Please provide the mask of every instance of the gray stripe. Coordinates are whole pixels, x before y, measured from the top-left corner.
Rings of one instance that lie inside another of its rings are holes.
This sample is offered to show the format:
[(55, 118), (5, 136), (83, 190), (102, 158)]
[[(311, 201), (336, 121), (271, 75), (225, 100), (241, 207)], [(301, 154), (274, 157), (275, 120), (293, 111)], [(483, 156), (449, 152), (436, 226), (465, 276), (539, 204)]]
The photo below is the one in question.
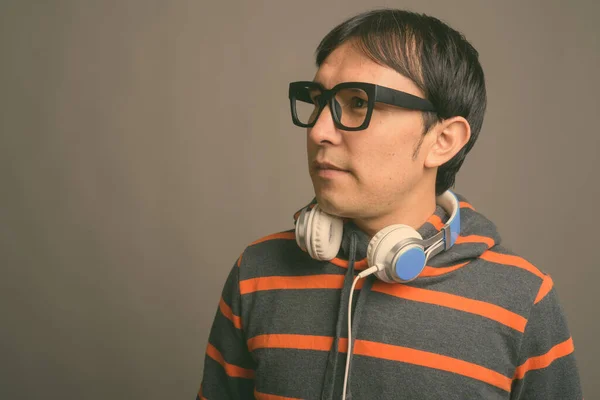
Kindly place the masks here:
[[(350, 390), (354, 399), (395, 399), (426, 400), (471, 399), (502, 400), (510, 399), (508, 392), (484, 382), (455, 373), (399, 362), (354, 355), (353, 361), (353, 371), (355, 375)], [(308, 399), (316, 399), (320, 395), (322, 376), (325, 366), (327, 352), (319, 351), (278, 349), (263, 349), (255, 351), (261, 361), (257, 374), (256, 390), (278, 395)], [(337, 370), (335, 385), (334, 398), (341, 398), (344, 368)], [(340, 354), (340, 362), (345, 362), (346, 354)]]
[[(516, 352), (521, 338), (521, 333), (490, 319), (473, 314), (429, 304), (391, 297), (383, 293), (371, 292), (366, 300), (365, 308), (358, 331), (358, 339), (373, 341), (412, 348), (444, 355), (477, 364), (511, 377), (518, 361)], [(252, 320), (245, 331), (248, 338), (264, 334), (293, 334), (312, 335), (333, 337), (335, 330), (335, 319), (331, 317), (336, 309), (339, 299), (339, 290), (316, 290), (304, 291), (289, 290), (285, 291), (257, 292), (251, 301), (253, 305)], [(354, 310), (359, 297), (354, 295)]]
[(400, 298), (390, 303), (388, 295), (371, 291), (367, 300), (366, 311), (363, 315), (363, 320), (358, 330), (357, 339), (377, 342), (435, 353), (483, 366), (511, 378), (517, 359), (517, 346), (521, 338), (521, 333), (498, 322), (476, 315), (435, 305), (414, 302)]
[(537, 294), (541, 283), (540, 278), (521, 268), (489, 262), (482, 259), (477, 259), (449, 274), (436, 277), (426, 277), (417, 279), (408, 285), (429, 290), (433, 290), (494, 304), (527, 318), (531, 305)]
[(209, 343), (213, 345), (222, 355), (225, 361), (231, 364), (244, 368), (253, 369), (255, 365), (247, 349), (243, 333), (239, 330), (233, 327), (231, 321), (226, 318), (218, 311), (209, 336)]

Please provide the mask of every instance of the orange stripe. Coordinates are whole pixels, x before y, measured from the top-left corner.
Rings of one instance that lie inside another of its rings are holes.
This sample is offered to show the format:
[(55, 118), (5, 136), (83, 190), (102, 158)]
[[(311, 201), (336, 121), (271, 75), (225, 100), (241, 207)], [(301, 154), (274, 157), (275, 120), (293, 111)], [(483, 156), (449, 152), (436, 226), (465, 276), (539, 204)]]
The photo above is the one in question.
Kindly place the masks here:
[(209, 343), (206, 350), (207, 355), (220, 364), (224, 368), (227, 375), (231, 377), (253, 379), (254, 377), (254, 371), (250, 369), (241, 368), (241, 367), (230, 364), (225, 361), (221, 353), (213, 346)]
[(513, 266), (524, 269), (543, 279), (547, 276), (540, 271), (532, 264), (523, 258), (518, 256), (502, 254), (494, 252), (488, 250), (483, 253), (480, 257), (482, 259), (500, 264)]
[[(240, 293), (243, 295), (259, 291), (274, 290), (301, 289), (341, 289), (343, 285), (344, 279), (344, 275), (324, 274), (319, 275), (299, 276), (278, 276), (254, 278), (240, 281)], [(360, 280), (356, 286), (357, 290), (361, 288), (364, 280)]]
[(431, 224), (435, 227), (437, 231), (440, 231), (444, 226), (444, 224), (439, 216), (434, 214), (428, 218), (426, 222), (430, 223)]
[(474, 243), (483, 243), (487, 244), (488, 248), (492, 248), (495, 244), (494, 240), (492, 238), (483, 236), (475, 235), (469, 235), (467, 236), (458, 236), (456, 241), (455, 244)]
[(238, 316), (234, 315), (232, 310), (225, 302), (223, 298), (220, 299), (219, 306), (220, 310), (223, 315), (232, 322), (235, 327), (239, 329), (242, 329), (241, 318)]
[(459, 203), (459, 207), (462, 208), (469, 208), (473, 210), (475, 210), (473, 206), (469, 203), (464, 201), (460, 201)]
[(436, 267), (426, 266), (418, 277), (430, 277), (443, 275), (454, 271), (468, 264), (468, 262), (464, 262), (453, 266), (447, 267)]
[[(253, 337), (247, 341), (249, 351), (254, 351), (258, 349), (267, 348), (274, 348), (297, 349), (308, 350), (329, 351), (333, 342), (333, 337), (308, 335), (288, 334), (266, 334)], [(347, 340), (345, 340), (346, 344), (347, 349)]]
[(295, 239), (295, 232), (279, 232), (281, 233), (277, 233), (270, 235), (266, 236), (253, 242), (248, 246), (250, 246), (267, 241), (278, 239), (296, 240)]
[(362, 340), (356, 340), (354, 346), (354, 354), (402, 362), (450, 372), (478, 380), (500, 388), (506, 391), (510, 391), (511, 387), (511, 379), (495, 371), (466, 361), (434, 353), (398, 346)]
[(269, 394), (258, 392), (255, 388), (254, 393), (254, 395), (256, 400), (302, 400), (298, 398), (280, 396), (278, 395)]
[(569, 339), (555, 346), (547, 353), (539, 356), (529, 358), (527, 361), (520, 366), (516, 368), (514, 379), (522, 379), (528, 371), (540, 369), (548, 367), (554, 361), (559, 358), (569, 355), (574, 351), (574, 345), (571, 337)]
[(538, 292), (538, 294), (534, 302), (534, 304), (536, 304), (542, 300), (551, 290), (553, 286), (553, 282), (550, 276), (547, 275), (544, 279), (542, 283)]
[(417, 288), (409, 286), (397, 284), (388, 284), (381, 282), (374, 282), (372, 290), (400, 298), (424, 303), (433, 304), (466, 312), (484, 317), (498, 322), (520, 332), (524, 332), (527, 320), (523, 317), (499, 306), (490, 303), (441, 292)]
[[(331, 263), (339, 267), (346, 268), (348, 268), (349, 261), (347, 260), (342, 259), (338, 258), (333, 258), (335, 259), (330, 260)], [(364, 259), (356, 261), (354, 267), (357, 270), (362, 270), (366, 269), (368, 265), (368, 261), (366, 257)]]
[[(511, 379), (494, 371), (469, 362), (434, 353), (398, 346), (363, 340), (356, 340), (352, 354), (413, 364), (450, 372), (476, 379), (509, 391), (511, 386)], [(328, 352), (333, 344), (333, 337), (285, 334), (268, 334), (254, 337), (248, 340), (248, 348), (252, 351), (263, 348), (277, 348), (321, 351)], [(340, 339), (339, 346), (339, 352), (347, 352), (347, 339)]]

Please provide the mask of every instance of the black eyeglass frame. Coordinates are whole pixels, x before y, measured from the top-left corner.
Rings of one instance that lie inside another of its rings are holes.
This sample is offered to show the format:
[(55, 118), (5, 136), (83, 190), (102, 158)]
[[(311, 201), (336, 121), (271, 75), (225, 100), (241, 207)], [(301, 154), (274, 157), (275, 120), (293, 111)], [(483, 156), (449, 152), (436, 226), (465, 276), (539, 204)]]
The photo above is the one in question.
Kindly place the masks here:
[[(412, 110), (436, 112), (434, 105), (428, 100), (411, 94), (375, 84), (362, 82), (344, 82), (339, 84), (328, 90), (323, 87), (320, 83), (312, 81), (298, 81), (289, 83), (289, 94), (291, 113), (294, 124), (300, 127), (304, 127), (309, 128), (314, 126), (325, 106), (329, 104), (334, 123), (339, 129), (350, 131), (357, 131), (366, 129), (369, 125), (371, 118), (375, 102), (377, 102)], [(367, 111), (364, 122), (359, 127), (348, 127), (343, 125), (338, 114), (339, 103), (335, 99), (336, 94), (339, 90), (353, 88), (363, 90), (368, 96)], [(301, 122), (298, 118), (295, 100), (303, 101), (312, 104), (314, 100), (302, 96), (302, 92), (308, 88), (313, 88), (321, 90), (321, 96), (319, 100), (319, 108), (316, 116), (313, 122), (306, 124)]]

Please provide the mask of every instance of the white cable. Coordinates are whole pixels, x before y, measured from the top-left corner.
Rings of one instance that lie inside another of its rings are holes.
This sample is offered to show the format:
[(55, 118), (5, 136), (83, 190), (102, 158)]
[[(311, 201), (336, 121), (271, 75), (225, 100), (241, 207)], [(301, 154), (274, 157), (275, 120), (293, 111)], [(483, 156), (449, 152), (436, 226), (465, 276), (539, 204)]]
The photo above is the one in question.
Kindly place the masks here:
[(357, 275), (353, 283), (350, 291), (348, 309), (348, 344), (346, 364), (345, 371), (343, 389), (343, 393), (342, 400), (346, 400), (346, 394), (350, 360), (352, 355), (352, 324), (351, 320), (352, 316), (352, 300), (355, 287), (359, 280), (368, 276), (378, 271), (379, 267), (378, 266), (374, 266), (365, 270)]

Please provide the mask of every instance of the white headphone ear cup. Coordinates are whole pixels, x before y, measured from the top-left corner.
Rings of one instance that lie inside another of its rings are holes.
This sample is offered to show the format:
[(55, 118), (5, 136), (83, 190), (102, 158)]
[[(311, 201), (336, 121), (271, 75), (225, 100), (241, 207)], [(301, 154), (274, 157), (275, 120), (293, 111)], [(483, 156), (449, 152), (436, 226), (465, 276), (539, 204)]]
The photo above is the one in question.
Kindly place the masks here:
[(395, 266), (391, 265), (386, 259), (394, 247), (401, 242), (407, 239), (415, 239), (422, 240), (421, 236), (416, 230), (409, 226), (400, 224), (388, 226), (380, 231), (373, 237), (369, 243), (367, 251), (368, 262), (369, 266), (373, 266), (377, 265), (381, 267), (375, 274), (380, 280), (390, 283), (396, 282), (390, 276), (390, 271), (395, 271)]
[(312, 226), (315, 215), (318, 210), (318, 205), (316, 205), (307, 212), (306, 223), (306, 229), (304, 241), (306, 250), (312, 258), (315, 258), (313, 250), (312, 242), (313, 238), (313, 230)]
[(343, 222), (341, 218), (323, 212), (317, 204), (312, 210), (313, 214), (309, 224), (310, 234), (310, 239), (308, 247), (310, 249), (309, 254), (314, 258), (318, 260), (330, 260), (336, 257), (339, 251), (343, 235)]
[(296, 222), (295, 229), (295, 236), (297, 245), (304, 251), (307, 251), (306, 241), (307, 229), (307, 223), (308, 215), (311, 211), (307, 208), (301, 209), (301, 211)]

